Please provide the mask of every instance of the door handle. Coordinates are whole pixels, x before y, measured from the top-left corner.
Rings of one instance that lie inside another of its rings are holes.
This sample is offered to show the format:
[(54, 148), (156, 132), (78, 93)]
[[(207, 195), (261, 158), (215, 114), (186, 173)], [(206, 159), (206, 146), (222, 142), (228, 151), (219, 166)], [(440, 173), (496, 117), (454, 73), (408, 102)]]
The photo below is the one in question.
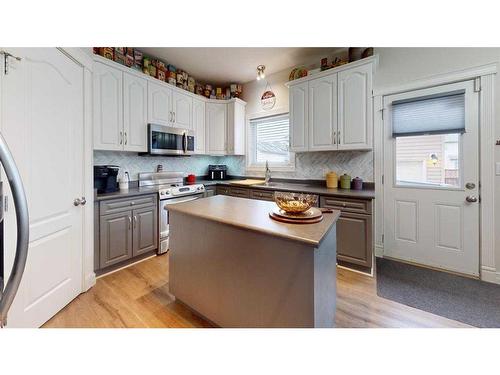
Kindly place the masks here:
[(131, 229), (132, 222), (132, 218), (129, 216), (128, 215), (129, 226), (128, 224), (128, 229)]
[(340, 146), (341, 138), (341, 133), (339, 129), (338, 134), (338, 143)]
[(123, 143), (123, 132), (121, 131), (119, 132), (120, 136), (120, 145), (124, 144)]
[(336, 131), (334, 131), (333, 134), (333, 144), (336, 144)]
[(125, 138), (124, 143), (126, 146), (127, 144), (127, 132), (124, 132), (124, 140)]
[[(12, 269), (4, 290), (0, 289), (0, 328), (7, 324), (7, 314), (18, 290), (25, 268), (28, 253), (29, 239), (29, 215), (27, 202), (25, 193), (21, 178), (13, 157), (2, 135), (0, 133), (0, 161), (3, 166), (5, 173), (11, 189), (15, 209), (17, 228), (17, 236), (16, 251)], [(1, 289), (4, 285), (0, 285)]]
[(134, 222), (134, 228), (138, 227), (137, 226), (137, 217), (135, 214), (133, 218)]
[(473, 195), (470, 195), (466, 197), (466, 201), (470, 203), (474, 203), (478, 202), (478, 198), (477, 197)]
[(185, 132), (183, 135), (183, 149), (184, 153), (187, 153), (188, 142), (187, 138), (187, 134)]
[(86, 203), (87, 202), (85, 197), (80, 197), (82, 198), (75, 198), (73, 202), (74, 206), (85, 205)]
[(175, 112), (171, 112), (173, 113), (173, 121), (175, 124), (176, 120), (176, 113)]

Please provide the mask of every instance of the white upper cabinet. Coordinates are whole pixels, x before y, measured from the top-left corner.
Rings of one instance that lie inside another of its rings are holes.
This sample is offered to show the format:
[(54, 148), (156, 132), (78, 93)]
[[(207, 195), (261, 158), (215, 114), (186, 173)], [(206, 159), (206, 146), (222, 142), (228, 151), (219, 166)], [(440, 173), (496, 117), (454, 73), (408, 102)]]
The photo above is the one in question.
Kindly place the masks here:
[(335, 150), (368, 150), (373, 148), (373, 112), (372, 83), (373, 68), (377, 57), (365, 59), (323, 72), (318, 73), (318, 77), (307, 77), (288, 83), (289, 91), (290, 135), (290, 150), (296, 152)]
[(290, 128), (290, 150), (294, 152), (302, 152), (308, 150), (308, 82), (304, 82), (290, 87), (289, 92), (289, 106)]
[(309, 81), (309, 92), (308, 96), (309, 100), (308, 112), (309, 132), (309, 150), (313, 151), (320, 150), (333, 150), (337, 149), (337, 141), (336, 137), (337, 127), (337, 74), (332, 75), (316, 79)]
[(172, 89), (164, 84), (157, 84), (152, 82), (148, 82), (148, 123), (168, 126), (173, 125), (172, 102)]
[(175, 91), (172, 98), (173, 126), (189, 129), (193, 129), (192, 115), (193, 99), (190, 95), (182, 93)]
[(148, 123), (192, 130), (195, 135), (195, 153), (217, 155), (244, 155), (246, 146), (245, 142), (246, 128), (245, 102), (239, 99), (221, 100), (207, 99), (142, 74), (129, 68), (98, 56), (94, 56), (93, 89), (94, 150), (148, 152)]
[(206, 115), (205, 119), (206, 131), (206, 153), (212, 155), (226, 155), (227, 138), (227, 105), (220, 103), (206, 103)]
[(338, 92), (339, 112), (338, 137), (339, 141), (338, 148), (351, 150), (358, 149), (368, 149), (372, 148), (373, 117), (372, 108), (372, 64), (368, 64), (345, 70), (338, 73)]
[(123, 72), (123, 92), (124, 114), (124, 138), (123, 143), (125, 151), (147, 152), (147, 81), (139, 77)]
[(123, 81), (122, 72), (97, 61), (94, 66), (93, 77), (93, 95), (94, 143), (94, 149), (101, 150), (123, 150)]
[(233, 101), (227, 104), (227, 154), (234, 155), (245, 155), (245, 132), (246, 128), (245, 110), (246, 103), (235, 98)]
[(193, 127), (195, 134), (195, 154), (204, 154), (206, 145), (205, 136), (205, 102), (201, 100), (197, 99), (193, 99), (193, 116), (192, 114)]

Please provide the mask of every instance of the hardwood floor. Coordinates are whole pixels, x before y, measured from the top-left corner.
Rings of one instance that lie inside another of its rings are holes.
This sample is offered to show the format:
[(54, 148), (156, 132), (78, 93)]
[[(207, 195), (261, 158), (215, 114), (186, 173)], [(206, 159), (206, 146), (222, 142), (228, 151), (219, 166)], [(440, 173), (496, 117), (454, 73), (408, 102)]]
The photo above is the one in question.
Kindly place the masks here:
[[(151, 327), (211, 327), (209, 323), (192, 313), (189, 309), (175, 301), (168, 293), (168, 254), (148, 259), (142, 262), (98, 279), (96, 285), (87, 292), (80, 295), (43, 326), (52, 328), (61, 327), (80, 327), (84, 328), (113, 327), (136, 327), (140, 328)], [(381, 298), (376, 295), (375, 279), (340, 268), (338, 272), (336, 325), (342, 327), (467, 327), (467, 325)]]

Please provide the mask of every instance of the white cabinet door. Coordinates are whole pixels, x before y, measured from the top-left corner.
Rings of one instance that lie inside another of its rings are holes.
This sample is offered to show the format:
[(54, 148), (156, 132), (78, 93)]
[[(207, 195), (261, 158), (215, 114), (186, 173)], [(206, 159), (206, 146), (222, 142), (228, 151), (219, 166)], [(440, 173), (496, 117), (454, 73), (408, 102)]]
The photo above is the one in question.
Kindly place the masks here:
[(125, 151), (143, 152), (147, 152), (147, 80), (128, 73), (124, 73), (123, 90), (124, 114), (124, 140), (123, 142)]
[(227, 104), (211, 103), (206, 103), (206, 132), (207, 146), (206, 153), (214, 155), (224, 155), (226, 152), (227, 139), (226, 141), (226, 133), (227, 121), (226, 116)]
[(290, 87), (289, 96), (290, 129), (290, 150), (294, 152), (302, 152), (308, 150), (308, 82), (304, 82)]
[(172, 109), (173, 113), (173, 126), (180, 127), (188, 129), (193, 129), (192, 114), (193, 98), (189, 95), (183, 94), (174, 90), (173, 95), (172, 103), (173, 103)]
[(372, 64), (365, 65), (342, 71), (338, 73), (338, 96), (339, 108), (338, 141), (338, 149), (372, 149), (372, 134), (373, 130), (372, 119)]
[(309, 151), (324, 150), (337, 150), (337, 144), (336, 136), (337, 126), (337, 74), (333, 74), (328, 76), (309, 81), (309, 92), (308, 96), (309, 102), (308, 110), (309, 132)]
[(94, 66), (93, 79), (93, 91), (94, 95), (93, 99), (94, 137), (94, 149), (101, 150), (123, 150), (123, 94), (122, 89), (123, 83), (122, 72), (118, 70), (101, 63), (96, 62)]
[(193, 126), (195, 134), (195, 153), (200, 154), (205, 154), (205, 143), (206, 138), (205, 137), (205, 102), (201, 100), (197, 99), (193, 99)]
[(148, 82), (148, 123), (167, 126), (172, 125), (173, 118), (172, 113), (172, 90), (168, 87), (150, 82)]
[(245, 121), (245, 104), (236, 100), (227, 104), (227, 153), (234, 155), (245, 155), (245, 128), (246, 130)]

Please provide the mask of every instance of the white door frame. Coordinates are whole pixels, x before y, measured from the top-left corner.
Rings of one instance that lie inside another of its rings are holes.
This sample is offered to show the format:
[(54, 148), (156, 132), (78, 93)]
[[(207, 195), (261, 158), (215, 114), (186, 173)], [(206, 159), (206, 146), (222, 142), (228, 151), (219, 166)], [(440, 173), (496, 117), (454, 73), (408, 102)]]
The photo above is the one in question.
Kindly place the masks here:
[(96, 276), (94, 270), (94, 200), (93, 177), (93, 134), (92, 111), (92, 82), (93, 60), (91, 55), (92, 51), (88, 47), (88, 53), (82, 48), (57, 48), (68, 56), (73, 60), (84, 68), (84, 79), (83, 83), (84, 91), (84, 128), (83, 132), (84, 136), (84, 158), (82, 167), (84, 171), (84, 193), (88, 204), (84, 205), (83, 220), (83, 243), (82, 266), (82, 281), (81, 292), (85, 292), (96, 284)]
[(466, 80), (475, 79), (476, 87), (480, 88), (479, 99), (479, 135), (480, 163), (479, 167), (481, 204), (480, 211), (480, 278), (485, 281), (492, 282), (500, 284), (500, 270), (496, 270), (495, 259), (495, 216), (494, 212), (495, 202), (495, 173), (494, 143), (495, 135), (494, 90), (495, 76), (497, 72), (497, 64), (495, 63), (430, 77), (397, 86), (374, 90), (374, 171), (376, 192), (375, 207), (375, 255), (383, 258), (384, 252), (383, 236), (384, 232), (383, 172), (384, 168), (383, 161), (384, 150), (383, 137), (383, 96), (427, 88)]

